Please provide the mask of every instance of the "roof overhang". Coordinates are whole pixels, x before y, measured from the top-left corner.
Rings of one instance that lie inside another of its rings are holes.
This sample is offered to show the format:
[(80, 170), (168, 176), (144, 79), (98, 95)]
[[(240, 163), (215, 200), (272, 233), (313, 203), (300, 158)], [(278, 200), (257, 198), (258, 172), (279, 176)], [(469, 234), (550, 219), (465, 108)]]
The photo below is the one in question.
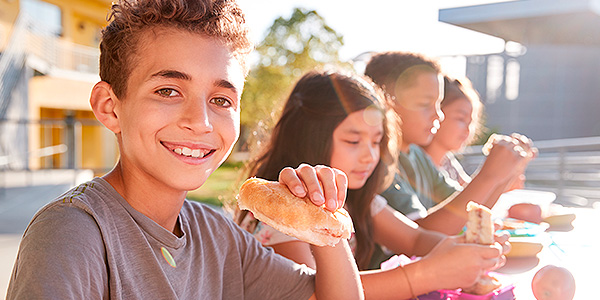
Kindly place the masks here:
[(439, 21), (455, 25), (501, 38), (507, 41), (514, 41), (525, 45), (540, 44), (563, 44), (600, 45), (600, 0), (522, 0), (462, 7), (439, 9)]

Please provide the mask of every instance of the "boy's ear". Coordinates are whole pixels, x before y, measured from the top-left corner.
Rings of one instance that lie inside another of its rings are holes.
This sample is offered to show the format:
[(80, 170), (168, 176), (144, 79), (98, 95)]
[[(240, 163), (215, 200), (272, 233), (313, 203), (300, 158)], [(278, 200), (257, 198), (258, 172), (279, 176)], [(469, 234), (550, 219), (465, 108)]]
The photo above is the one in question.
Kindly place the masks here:
[(110, 84), (104, 81), (100, 81), (93, 87), (90, 98), (90, 104), (96, 117), (103, 125), (116, 134), (120, 133), (120, 129), (119, 118), (117, 112), (117, 107), (119, 100), (113, 92)]

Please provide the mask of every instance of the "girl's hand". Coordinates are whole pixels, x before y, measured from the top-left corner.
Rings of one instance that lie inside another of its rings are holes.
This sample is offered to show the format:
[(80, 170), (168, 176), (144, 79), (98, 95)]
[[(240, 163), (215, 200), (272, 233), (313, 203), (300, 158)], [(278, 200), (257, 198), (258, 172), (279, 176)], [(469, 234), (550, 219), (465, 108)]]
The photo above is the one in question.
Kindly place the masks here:
[(464, 236), (451, 236), (443, 240), (429, 253), (421, 260), (429, 265), (426, 270), (434, 270), (435, 275), (435, 279), (443, 288), (452, 289), (471, 286), (477, 281), (479, 277), (488, 271), (497, 268), (502, 263), (502, 246), (497, 243), (493, 245), (486, 245), (468, 244), (464, 243)]
[(502, 267), (506, 262), (506, 257), (505, 255), (510, 252), (511, 248), (512, 248), (509, 242), (509, 238), (510, 236), (508, 233), (504, 232), (502, 233), (496, 233), (494, 237), (495, 239), (496, 244), (500, 245), (502, 250), (502, 255), (496, 266), (492, 269), (496, 269)]
[(347, 191), (348, 181), (345, 173), (337, 169), (322, 165), (312, 166), (306, 164), (302, 164), (296, 168), (287, 167), (282, 170), (279, 175), (279, 182), (287, 186), (292, 193), (299, 197), (303, 197), (308, 196), (313, 203), (318, 206), (325, 204), (325, 208), (332, 212), (344, 206)]

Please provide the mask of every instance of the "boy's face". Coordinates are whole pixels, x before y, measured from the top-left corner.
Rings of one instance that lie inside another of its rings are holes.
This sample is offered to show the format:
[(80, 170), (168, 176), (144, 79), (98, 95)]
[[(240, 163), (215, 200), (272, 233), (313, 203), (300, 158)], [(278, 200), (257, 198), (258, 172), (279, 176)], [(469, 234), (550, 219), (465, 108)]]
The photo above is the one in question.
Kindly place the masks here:
[(202, 185), (210, 174), (226, 159), (239, 135), (240, 98), (244, 80), (244, 73), (238, 61), (224, 45), (213, 39), (185, 31), (159, 28), (143, 35), (137, 55), (138, 60), (128, 80), (127, 93), (123, 98), (118, 100), (115, 109), (119, 122), (118, 136), (121, 153), (120, 162), (125, 170), (141, 182), (181, 191), (195, 189)]
[(401, 132), (402, 130), (402, 144), (403, 148), (407, 148), (409, 144), (415, 144), (424, 146), (430, 143), (432, 138), (444, 116), (440, 109), (440, 104), (443, 94), (443, 82), (438, 74), (426, 72), (422, 72), (417, 74), (411, 85), (396, 88), (395, 94), (395, 109), (402, 119)]

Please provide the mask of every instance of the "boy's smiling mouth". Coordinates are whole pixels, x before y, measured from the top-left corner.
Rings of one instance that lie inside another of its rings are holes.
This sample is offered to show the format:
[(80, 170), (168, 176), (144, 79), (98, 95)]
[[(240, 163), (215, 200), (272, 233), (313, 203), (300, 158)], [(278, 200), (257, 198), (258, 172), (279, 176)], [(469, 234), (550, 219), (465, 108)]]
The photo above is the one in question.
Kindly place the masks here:
[(197, 158), (204, 158), (214, 153), (217, 149), (212, 149), (208, 147), (202, 146), (186, 146), (168, 143), (166, 142), (161, 142), (162, 145), (172, 152), (176, 154), (184, 157)]
[(212, 149), (192, 149), (185, 147), (179, 147), (172, 150), (172, 151), (180, 155), (196, 158), (202, 158), (213, 153), (216, 150)]

